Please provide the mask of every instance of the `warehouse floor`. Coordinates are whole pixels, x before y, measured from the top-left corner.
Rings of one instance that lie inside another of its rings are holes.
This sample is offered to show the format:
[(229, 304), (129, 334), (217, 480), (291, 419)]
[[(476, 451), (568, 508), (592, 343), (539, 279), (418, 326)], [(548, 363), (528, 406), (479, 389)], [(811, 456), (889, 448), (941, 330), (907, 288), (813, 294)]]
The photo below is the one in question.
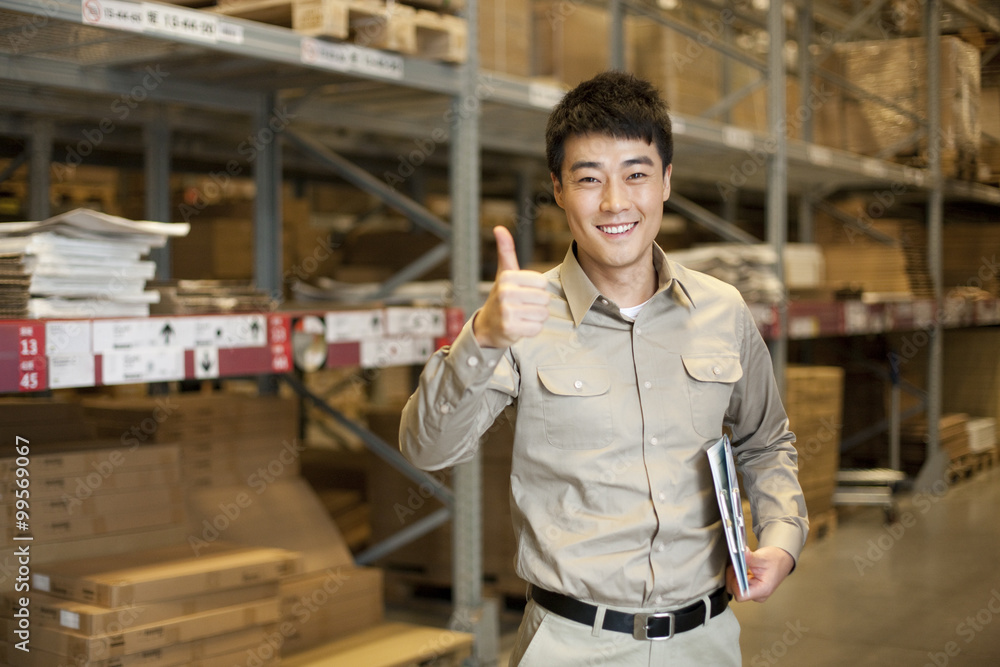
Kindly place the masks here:
[[(931, 494), (899, 494), (899, 522), (887, 527), (881, 510), (874, 508), (848, 508), (842, 515), (838, 529), (829, 535), (808, 545), (802, 556), (797, 570), (767, 603), (743, 603), (734, 607), (743, 629), (741, 639), (744, 666), (786, 665), (800, 667), (887, 666), (993, 666), (1000, 662), (1000, 466)], [(499, 665), (506, 665), (520, 616), (517, 610), (505, 610), (501, 617), (501, 647)], [(431, 610), (422, 608), (417, 619), (405, 610), (389, 608), (389, 618), (430, 624), (434, 622)]]

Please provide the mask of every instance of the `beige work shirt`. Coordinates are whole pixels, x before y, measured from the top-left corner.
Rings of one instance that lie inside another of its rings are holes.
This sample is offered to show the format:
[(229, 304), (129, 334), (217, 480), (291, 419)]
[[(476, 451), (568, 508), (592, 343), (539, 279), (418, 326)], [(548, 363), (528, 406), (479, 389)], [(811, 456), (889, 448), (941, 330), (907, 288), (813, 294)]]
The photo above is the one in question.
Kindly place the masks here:
[(618, 306), (602, 296), (583, 271), (571, 248), (562, 264), (546, 274), (552, 295), (549, 318), (539, 336), (522, 339), (507, 350), (480, 348), (468, 322), (450, 347), (442, 348), (427, 362), (418, 388), (405, 406), (400, 433), (402, 452), (419, 467), (432, 471), (468, 460), (486, 439), (481, 437), (505, 409), (515, 432), (511, 480), (512, 513), (517, 543), (517, 573), (528, 582), (583, 600), (614, 606), (668, 608), (685, 603), (723, 585), (728, 555), (706, 452), (729, 425), (760, 545), (781, 547), (797, 560), (809, 528), (799, 482), (793, 438), (776, 386), (769, 353), (740, 294), (733, 287), (668, 260), (654, 244), (653, 259), (659, 282), (658, 290), (633, 321), (621, 315)]

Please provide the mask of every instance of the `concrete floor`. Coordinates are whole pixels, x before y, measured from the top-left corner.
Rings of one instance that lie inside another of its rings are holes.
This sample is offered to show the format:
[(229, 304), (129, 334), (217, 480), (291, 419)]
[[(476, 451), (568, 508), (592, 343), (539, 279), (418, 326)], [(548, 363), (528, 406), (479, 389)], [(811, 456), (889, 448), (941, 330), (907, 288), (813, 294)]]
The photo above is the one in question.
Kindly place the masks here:
[[(734, 607), (742, 626), (743, 667), (786, 665), (790, 667), (929, 667), (959, 666), (992, 667), (1000, 666), (1000, 467), (932, 493), (899, 495), (898, 523), (886, 526), (882, 511), (875, 508), (852, 508), (842, 514), (838, 528), (827, 537), (807, 545), (797, 570), (767, 603), (742, 603)], [(521, 614), (515, 609), (505, 609), (501, 615), (500, 666), (505, 666)], [(389, 609), (389, 618), (435, 624), (436, 610), (423, 606), (414, 619), (413, 610)], [(436, 611), (446, 614), (445, 604)]]

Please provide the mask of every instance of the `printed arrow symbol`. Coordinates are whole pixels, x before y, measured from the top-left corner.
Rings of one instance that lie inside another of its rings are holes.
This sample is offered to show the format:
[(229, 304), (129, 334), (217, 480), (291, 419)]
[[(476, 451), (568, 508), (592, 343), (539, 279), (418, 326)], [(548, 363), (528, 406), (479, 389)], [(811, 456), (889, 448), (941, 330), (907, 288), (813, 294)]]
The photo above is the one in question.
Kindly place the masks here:
[(201, 365), (204, 371), (207, 372), (212, 368), (212, 362), (207, 353), (206, 353), (202, 360)]
[(161, 334), (163, 335), (166, 344), (170, 344), (170, 340), (172, 335), (174, 334), (174, 330), (168, 321), (161, 330)]
[(259, 325), (257, 321), (253, 321), (250, 326), (250, 329), (253, 335), (253, 338), (256, 339), (260, 329)]

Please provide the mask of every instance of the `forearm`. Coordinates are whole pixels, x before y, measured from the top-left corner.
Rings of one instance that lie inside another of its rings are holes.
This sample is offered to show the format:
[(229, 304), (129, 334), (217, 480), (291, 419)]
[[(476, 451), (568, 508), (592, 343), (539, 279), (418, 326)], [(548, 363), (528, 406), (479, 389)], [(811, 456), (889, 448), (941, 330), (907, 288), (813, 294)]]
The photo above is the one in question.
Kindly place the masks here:
[(452, 466), (470, 458), (476, 450), (480, 436), (490, 425), (509, 400), (508, 392), (514, 391), (514, 382), (510, 376), (509, 365), (504, 358), (505, 350), (483, 348), (477, 345), (468, 322), (451, 347), (437, 352), (427, 363), (421, 375), (418, 388), (403, 409), (400, 430), (401, 451), (418, 467), (431, 470)]

